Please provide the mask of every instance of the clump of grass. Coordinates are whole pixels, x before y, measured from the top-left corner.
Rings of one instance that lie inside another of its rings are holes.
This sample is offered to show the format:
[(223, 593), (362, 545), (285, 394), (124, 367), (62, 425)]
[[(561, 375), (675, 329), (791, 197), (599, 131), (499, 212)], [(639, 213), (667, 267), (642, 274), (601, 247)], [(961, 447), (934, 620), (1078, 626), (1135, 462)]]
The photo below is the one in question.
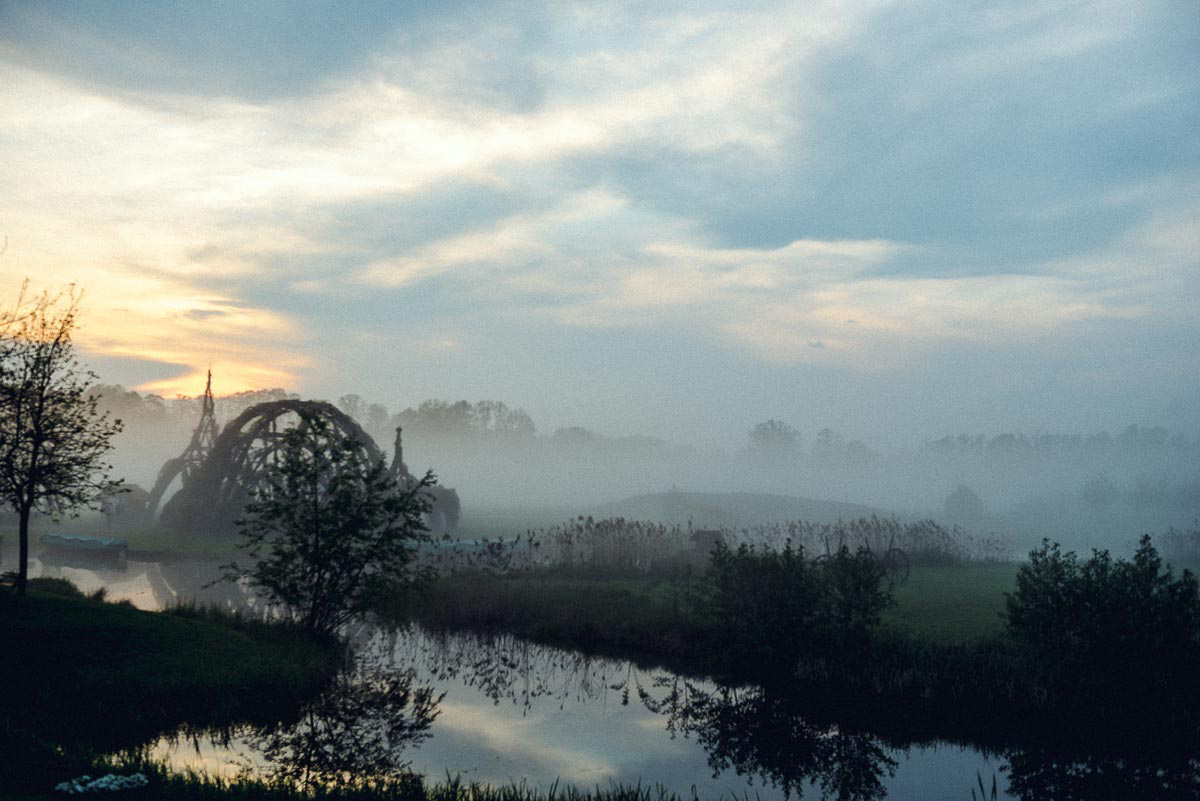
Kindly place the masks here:
[(903, 522), (894, 517), (871, 516), (827, 523), (815, 523), (799, 520), (749, 527), (738, 531), (727, 530), (722, 533), (727, 543), (740, 543), (779, 550), (785, 547), (803, 549), (810, 557), (835, 553), (842, 545), (851, 549), (868, 548), (880, 556), (893, 546), (902, 549), (914, 564), (931, 565), (958, 565), (976, 561), (994, 562), (1007, 560), (1009, 551), (1006, 539), (994, 533), (978, 538), (955, 526), (948, 528), (931, 519)]
[[(38, 577), (27, 580), (27, 590), (40, 592), (60, 597), (81, 599), (85, 597), (84, 593), (66, 578)], [(93, 595), (92, 600), (103, 600), (103, 596), (97, 597)]]
[(678, 563), (680, 554), (691, 549), (690, 532), (682, 527), (620, 518), (595, 519), (589, 516), (576, 518), (549, 528), (528, 531), (525, 536), (508, 539), (485, 539), (467, 544), (445, 539), (420, 554), (423, 559), (444, 574), (467, 571), (504, 573), (520, 570), (554, 570), (562, 572), (586, 571), (591, 574), (626, 575), (642, 574)]
[(547, 551), (551, 564), (565, 568), (585, 567), (589, 569), (620, 573), (645, 572), (674, 558), (689, 546), (689, 533), (682, 527), (626, 519), (621, 517), (596, 520), (589, 516), (577, 518), (564, 524), (539, 532), (538, 539)]
[(95, 770), (112, 770), (123, 774), (139, 772), (150, 780), (144, 789), (123, 793), (121, 797), (134, 801), (272, 801), (699, 801), (695, 795), (683, 797), (661, 785), (624, 785), (615, 783), (606, 788), (580, 789), (555, 782), (544, 791), (523, 782), (497, 786), (463, 781), (460, 776), (447, 776), (444, 781), (433, 784), (414, 774), (382, 779), (362, 779), (349, 785), (301, 785), (291, 781), (248, 778), (223, 778), (192, 770), (173, 772), (164, 764), (134, 757), (97, 761)]
[(0, 750), (21, 775), (3, 778), (7, 787), (22, 778), (31, 782), (43, 776), (48, 766), (60, 764), (67, 753), (78, 755), (127, 747), (172, 730), (185, 722), (201, 727), (276, 720), (293, 710), (297, 701), (318, 692), (341, 665), (341, 651), (289, 628), (197, 609), (177, 615), (145, 612), (124, 604), (101, 603), (76, 595), (54, 595), (37, 590), (0, 608), (0, 626), (6, 641), (18, 643), (0, 662), (0, 685), (21, 690), (9, 694), (0, 710)]

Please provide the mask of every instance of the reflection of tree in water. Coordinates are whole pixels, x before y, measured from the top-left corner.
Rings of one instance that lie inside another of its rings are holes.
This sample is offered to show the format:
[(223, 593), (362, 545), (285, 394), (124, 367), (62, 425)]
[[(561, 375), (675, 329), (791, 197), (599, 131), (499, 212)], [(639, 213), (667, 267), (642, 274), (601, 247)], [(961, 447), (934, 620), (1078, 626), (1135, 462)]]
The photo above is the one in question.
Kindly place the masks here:
[(426, 635), (415, 628), (385, 635), (398, 661), (403, 661), (420, 674), (440, 682), (455, 679), (477, 689), (496, 704), (506, 700), (528, 711), (536, 699), (553, 699), (562, 709), (568, 700), (582, 701), (603, 700), (609, 692), (620, 692), (627, 703), (628, 687), (638, 672), (631, 663), (593, 658), (583, 654), (540, 645), (507, 635), (488, 637), (465, 635)]
[(1071, 752), (1069, 743), (1057, 743), (1054, 747), (1034, 746), (1018, 747), (1005, 752), (1009, 765), (1009, 792), (1020, 799), (1057, 799), (1063, 801), (1123, 801), (1128, 798), (1143, 801), (1177, 801), (1183, 799), (1200, 799), (1200, 755), (1192, 748), (1181, 749), (1179, 742), (1165, 732), (1151, 738), (1124, 738), (1124, 749), (1116, 751)]
[(845, 732), (834, 726), (816, 726), (803, 717), (793, 698), (756, 687), (719, 687), (711, 690), (675, 677), (659, 677), (653, 682), (661, 697), (639, 686), (639, 695), (646, 707), (666, 717), (668, 730), (694, 737), (704, 747), (715, 776), (729, 768), (746, 777), (758, 777), (765, 784), (802, 798), (804, 788), (812, 782), (820, 787), (822, 796), (852, 801), (882, 798), (887, 794), (881, 779), (894, 773), (897, 762), (888, 756), (881, 740), (864, 732)]
[[(907, 728), (902, 710), (883, 711), (878, 735), (859, 714), (853, 728), (838, 724), (836, 712), (826, 705), (816, 712), (803, 695), (751, 687), (735, 688), (688, 680), (664, 671), (640, 671), (630, 663), (589, 657), (508, 637), (428, 636), (414, 630), (386, 635), (398, 660), (432, 681), (456, 679), (480, 690), (496, 703), (506, 700), (527, 710), (541, 699), (563, 707), (567, 701), (604, 701), (614, 695), (625, 705), (633, 693), (646, 708), (664, 717), (667, 731), (694, 739), (705, 749), (714, 774), (729, 770), (799, 796), (812, 782), (825, 797), (865, 800), (886, 797), (883, 782), (898, 766), (889, 749), (931, 742), (938, 728), (924, 719), (917, 730)], [(1194, 734), (1126, 736), (1128, 729), (1111, 730), (1106, 748), (1079, 742), (1094, 726), (1062, 720), (1052, 736), (1044, 730), (1046, 721), (1030, 720), (1025, 728), (1000, 732), (989, 728), (980, 732), (985, 750), (1008, 757), (1009, 793), (1027, 801), (1046, 799), (1200, 799), (1200, 765)], [(1053, 742), (1054, 750), (1035, 746), (1036, 742)], [(975, 776), (963, 776), (964, 794)], [(1173, 746), (1166, 749), (1162, 738), (1170, 736)]]
[[(648, 710), (663, 717), (666, 730), (701, 744), (715, 776), (727, 770), (799, 798), (815, 789), (824, 798), (858, 801), (887, 797), (884, 782), (898, 766), (889, 749), (929, 742), (934, 730), (926, 719), (918, 732), (906, 734), (903, 714), (885, 712), (878, 734), (858, 715), (852, 728), (841, 724), (831, 708), (814, 711), (806, 695), (747, 687), (726, 687), (688, 680), (664, 671), (640, 671), (629, 662), (593, 658), (508, 637), (430, 636), (416, 630), (381, 632), (368, 626), (351, 633), (358, 661), (287, 725), (239, 733), (267, 765), (266, 775), (308, 785), (405, 775), (406, 753), (428, 737), (441, 697), (423, 684), (456, 680), (474, 688), (497, 704), (506, 701), (528, 711), (537, 703), (606, 702), (612, 697), (625, 705), (633, 694)], [(1029, 801), (1045, 799), (1200, 799), (1200, 763), (1195, 734), (1133, 735), (1126, 730), (1110, 731), (1106, 748), (1080, 742), (1088, 727), (1062, 720), (1049, 735), (1035, 719), (1026, 730), (986, 731), (989, 749), (1007, 756), (1008, 794)], [(963, 776), (964, 794), (975, 778)]]
[(714, 687), (657, 671), (644, 677), (631, 663), (597, 659), (508, 637), (423, 637), (410, 632), (409, 636), (394, 638), (396, 651), (414, 667), (440, 681), (455, 678), (482, 691), (496, 703), (506, 699), (528, 710), (539, 697), (556, 701), (561, 709), (567, 700), (602, 700), (614, 693), (626, 705), (632, 690), (648, 710), (665, 717), (666, 730), (696, 739), (706, 750), (714, 776), (730, 768), (745, 778), (758, 777), (763, 783), (799, 797), (810, 782), (818, 784), (824, 796), (853, 801), (882, 798), (887, 794), (881, 780), (894, 772), (897, 763), (886, 754), (884, 744), (872, 735), (810, 724), (801, 714), (795, 700), (755, 688)]
[(291, 724), (253, 731), (246, 742), (268, 764), (267, 777), (292, 782), (304, 787), (354, 784), (368, 779), (397, 778), (405, 776), (409, 763), (404, 753), (427, 738), (442, 697), (427, 686), (417, 686), (412, 670), (398, 670), (390, 654), (370, 645), (357, 651), (354, 665), (341, 672), (327, 690), (302, 708), (297, 719)]

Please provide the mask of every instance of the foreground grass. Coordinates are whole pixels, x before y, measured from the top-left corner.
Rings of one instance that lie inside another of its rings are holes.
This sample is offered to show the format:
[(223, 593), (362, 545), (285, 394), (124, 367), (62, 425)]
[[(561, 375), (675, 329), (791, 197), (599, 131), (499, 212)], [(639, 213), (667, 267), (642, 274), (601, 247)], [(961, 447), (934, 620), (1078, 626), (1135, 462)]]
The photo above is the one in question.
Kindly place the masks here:
[[(138, 771), (149, 780), (144, 788), (121, 792), (115, 796), (128, 801), (654, 801), (696, 801), (695, 795), (681, 796), (660, 785), (613, 786), (583, 790), (556, 784), (543, 791), (518, 782), (504, 787), (462, 782), (457, 776), (429, 785), (421, 777), (412, 775), (391, 779), (364, 781), (350, 786), (316, 785), (309, 787), (299, 787), (292, 783), (253, 779), (222, 779), (192, 772), (174, 773), (157, 764), (132, 761), (99, 766), (89, 776), (103, 776), (110, 768), (118, 775), (130, 775)], [(6, 796), (11, 801), (48, 801), (65, 796), (49, 791)]]
[(34, 580), (27, 598), (0, 595), (0, 683), (9, 691), (0, 713), (0, 747), (6, 751), (7, 778), (15, 785), (44, 771), (69, 771), (75, 758), (82, 765), (95, 753), (133, 746), (185, 723), (200, 727), (279, 718), (326, 683), (344, 657), (336, 643), (317, 640), (290, 626), (270, 625), (211, 610), (183, 609), (166, 613), (143, 612), (125, 604), (110, 604), (82, 597), (62, 580)]
[(10, 639), (4, 671), (18, 671), (42, 683), (52, 679), (66, 680), (75, 691), (92, 696), (109, 691), (151, 699), (172, 698), (201, 692), (222, 694), (256, 686), (279, 685), (286, 691), (300, 690), (322, 680), (332, 666), (334, 647), (289, 626), (271, 625), (212, 610), (185, 607), (161, 613), (138, 610), (126, 604), (114, 604), (39, 590), (36, 581), (26, 599), (9, 599), (0, 613), (5, 623), (5, 639)]

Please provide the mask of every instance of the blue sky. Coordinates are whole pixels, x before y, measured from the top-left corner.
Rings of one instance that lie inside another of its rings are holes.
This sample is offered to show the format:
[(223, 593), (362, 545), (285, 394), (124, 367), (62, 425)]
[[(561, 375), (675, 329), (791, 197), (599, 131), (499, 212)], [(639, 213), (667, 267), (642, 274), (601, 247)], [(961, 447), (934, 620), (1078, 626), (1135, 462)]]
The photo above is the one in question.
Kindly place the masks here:
[(1200, 425), (1200, 255), (1200, 7), (1193, 2), (508, 4), (0, 3), (0, 231), (10, 242), (0, 261), (0, 289), (9, 298), (25, 276), (40, 288), (75, 281), (87, 291), (79, 342), (104, 379), (170, 394), (198, 392), (211, 363), (219, 392), (280, 385), (323, 398), (354, 392), (397, 409), (429, 397), (497, 399), (526, 408), (543, 429), (580, 423), (610, 434), (649, 433), (687, 442), (738, 444), (755, 421), (780, 417), (810, 435), (826, 425), (874, 442), (902, 443), (954, 431), (1117, 429), (1132, 421), (1194, 432)]

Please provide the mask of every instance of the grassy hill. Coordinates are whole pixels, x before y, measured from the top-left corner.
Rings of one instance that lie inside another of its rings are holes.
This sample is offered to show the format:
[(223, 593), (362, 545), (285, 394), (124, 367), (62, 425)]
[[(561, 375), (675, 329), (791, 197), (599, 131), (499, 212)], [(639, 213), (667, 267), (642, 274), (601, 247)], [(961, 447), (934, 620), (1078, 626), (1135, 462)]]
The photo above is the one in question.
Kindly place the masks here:
[(576, 507), (476, 508), (465, 505), (463, 519), (453, 535), (460, 538), (501, 537), (509, 538), (533, 530), (549, 528), (581, 515), (599, 519), (617, 517), (641, 521), (685, 526), (690, 522), (694, 528), (739, 528), (781, 521), (801, 519), (812, 522), (828, 522), (865, 516), (891, 514), (879, 508), (849, 503), (761, 493), (718, 493), (669, 492), (634, 496), (601, 504)]
[(670, 492), (635, 496), (589, 509), (584, 513), (597, 517), (622, 517), (639, 520), (685, 525), (690, 522), (695, 528), (739, 528), (781, 521), (801, 519), (811, 522), (828, 522), (865, 516), (887, 514), (884, 510), (864, 505), (791, 496), (756, 493), (708, 493)]

